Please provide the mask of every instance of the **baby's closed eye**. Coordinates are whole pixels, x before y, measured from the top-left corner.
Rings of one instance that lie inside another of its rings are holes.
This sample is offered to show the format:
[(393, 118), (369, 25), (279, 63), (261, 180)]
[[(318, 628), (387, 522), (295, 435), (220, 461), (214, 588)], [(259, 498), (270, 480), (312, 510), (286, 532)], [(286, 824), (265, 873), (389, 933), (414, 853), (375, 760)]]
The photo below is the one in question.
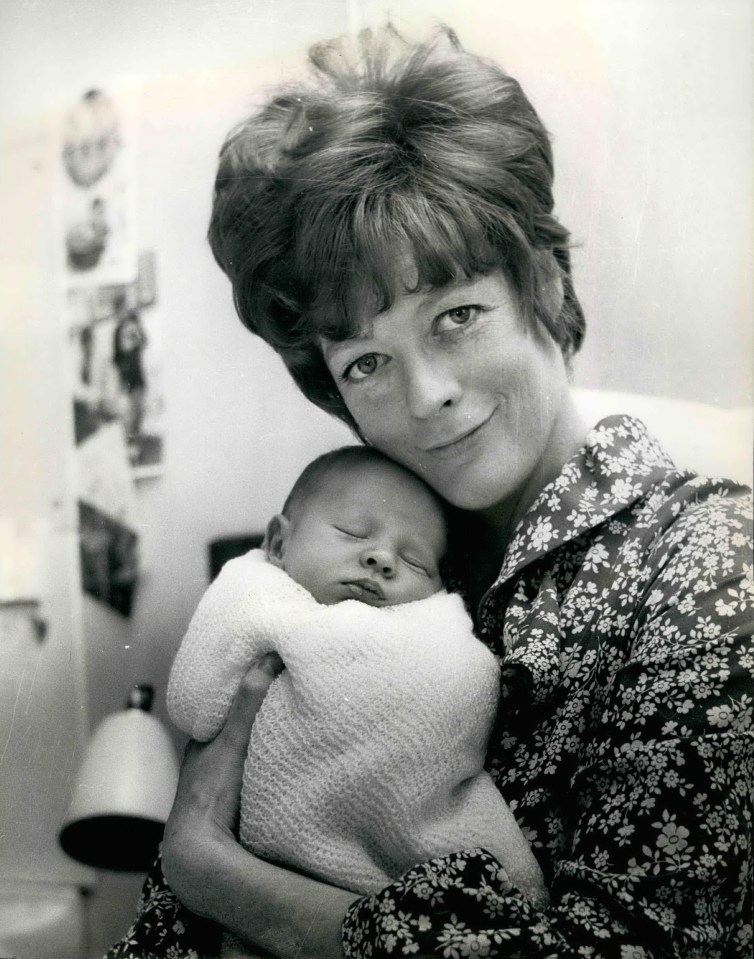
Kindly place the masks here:
[(334, 526), (335, 530), (344, 535), (354, 539), (363, 540), (367, 538), (367, 534), (354, 528), (347, 528), (339, 526)]
[(423, 559), (417, 557), (411, 554), (402, 554), (400, 558), (407, 565), (411, 568), (429, 576), (435, 575), (437, 571), (434, 569), (434, 565)]

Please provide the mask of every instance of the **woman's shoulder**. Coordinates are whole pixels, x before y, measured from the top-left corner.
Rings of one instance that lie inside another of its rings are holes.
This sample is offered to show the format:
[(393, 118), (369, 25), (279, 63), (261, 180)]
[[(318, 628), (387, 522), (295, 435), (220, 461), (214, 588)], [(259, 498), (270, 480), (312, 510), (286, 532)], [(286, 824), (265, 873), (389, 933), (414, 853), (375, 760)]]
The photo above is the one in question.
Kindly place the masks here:
[(564, 470), (563, 477), (568, 476), (568, 466), (575, 477), (571, 491), (566, 489), (585, 515), (581, 520), (594, 527), (601, 517), (639, 532), (646, 530), (650, 540), (662, 536), (679, 539), (696, 533), (707, 537), (714, 529), (717, 540), (738, 533), (751, 536), (752, 495), (749, 487), (738, 478), (729, 478), (721, 472), (709, 476), (677, 463), (667, 452), (664, 441), (659, 439), (635, 416), (623, 414), (604, 417), (588, 434), (584, 449)]
[(653, 585), (653, 593), (666, 592), (671, 599), (687, 592), (698, 595), (720, 592), (735, 583), (751, 585), (753, 534), (751, 493), (747, 488), (729, 480), (703, 477), (690, 473), (670, 471), (622, 516), (615, 517), (614, 522), (625, 526), (629, 552), (637, 563), (636, 572), (645, 583)]
[(752, 496), (750, 488), (731, 480), (672, 470), (650, 490), (635, 510), (635, 525), (651, 528), (660, 543), (681, 545), (698, 539), (706, 548), (723, 545), (728, 548), (745, 550), (748, 545), (750, 554), (752, 539)]
[(754, 585), (752, 557), (752, 501), (747, 489), (731, 482), (679, 474), (671, 484), (672, 490), (653, 505), (649, 496), (649, 514), (645, 521), (649, 545), (643, 560), (641, 598), (633, 621), (638, 640), (633, 652), (652, 650), (652, 658), (657, 655), (658, 649), (677, 650), (681, 647), (705, 650), (744, 642), (748, 647), (754, 623)]
[(578, 409), (587, 423), (593, 424), (613, 414), (621, 414), (636, 418), (644, 424), (649, 434), (657, 438), (672, 459), (679, 467), (707, 475), (727, 476), (752, 485), (752, 437), (754, 433), (754, 411), (750, 404), (724, 408), (701, 402), (668, 397), (591, 389), (574, 389), (573, 394)]

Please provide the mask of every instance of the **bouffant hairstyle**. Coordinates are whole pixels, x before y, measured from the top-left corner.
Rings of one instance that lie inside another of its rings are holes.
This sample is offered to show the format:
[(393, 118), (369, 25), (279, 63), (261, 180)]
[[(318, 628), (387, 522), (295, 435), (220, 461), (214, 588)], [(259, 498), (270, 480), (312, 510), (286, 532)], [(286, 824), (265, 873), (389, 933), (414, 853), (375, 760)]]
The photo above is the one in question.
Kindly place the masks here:
[(581, 346), (585, 321), (571, 284), (568, 233), (552, 214), (553, 157), (547, 132), (517, 82), (494, 63), (464, 50), (451, 30), (442, 27), (430, 41), (412, 45), (389, 26), (378, 32), (364, 31), (355, 45), (342, 39), (315, 45), (309, 53), (314, 76), (308, 81), (278, 89), (254, 115), (231, 132), (221, 150), (209, 234), (213, 255), (232, 283), (235, 305), (242, 322), (279, 352), (299, 387), (311, 401), (355, 427), (321, 355), (320, 338), (343, 340), (356, 333), (356, 316), (387, 309), (405, 288), (395, 254), (414, 262), (415, 290), (439, 287), (454, 279), (503, 270), (517, 296), (526, 321), (547, 331), (568, 358)]

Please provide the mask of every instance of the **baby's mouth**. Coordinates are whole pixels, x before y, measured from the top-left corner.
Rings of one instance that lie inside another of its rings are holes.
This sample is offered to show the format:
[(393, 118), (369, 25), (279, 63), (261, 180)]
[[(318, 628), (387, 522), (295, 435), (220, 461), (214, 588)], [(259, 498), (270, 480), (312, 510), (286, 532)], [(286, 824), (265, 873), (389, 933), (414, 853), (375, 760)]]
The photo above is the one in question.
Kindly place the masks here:
[(357, 580), (343, 582), (350, 592), (352, 598), (368, 603), (384, 602), (385, 596), (381, 586), (373, 579), (366, 578)]

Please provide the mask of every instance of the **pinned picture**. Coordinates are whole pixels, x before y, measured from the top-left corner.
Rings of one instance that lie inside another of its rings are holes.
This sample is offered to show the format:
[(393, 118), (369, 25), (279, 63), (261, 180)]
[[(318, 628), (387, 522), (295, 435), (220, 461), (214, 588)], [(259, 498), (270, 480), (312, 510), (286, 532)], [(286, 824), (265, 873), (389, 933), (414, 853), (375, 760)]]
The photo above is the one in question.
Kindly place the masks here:
[(135, 190), (133, 165), (135, 126), (127, 109), (101, 90), (91, 88), (70, 111), (64, 122), (62, 136), (62, 189), (64, 272), (70, 282), (90, 285), (134, 282), (137, 272), (135, 220)]
[(163, 400), (160, 331), (156, 315), (156, 291), (154, 257), (149, 252), (139, 257), (140, 271), (135, 283), (93, 288), (79, 287), (67, 290), (67, 327), (77, 446), (96, 432), (115, 421), (122, 425), (129, 463), (136, 478), (155, 475), (161, 467), (163, 450)]
[(82, 584), (84, 592), (126, 616), (130, 615), (138, 581), (139, 561), (139, 548), (135, 489), (128, 463), (124, 434), (117, 420), (91, 434), (76, 446), (78, 488), (79, 544)]

